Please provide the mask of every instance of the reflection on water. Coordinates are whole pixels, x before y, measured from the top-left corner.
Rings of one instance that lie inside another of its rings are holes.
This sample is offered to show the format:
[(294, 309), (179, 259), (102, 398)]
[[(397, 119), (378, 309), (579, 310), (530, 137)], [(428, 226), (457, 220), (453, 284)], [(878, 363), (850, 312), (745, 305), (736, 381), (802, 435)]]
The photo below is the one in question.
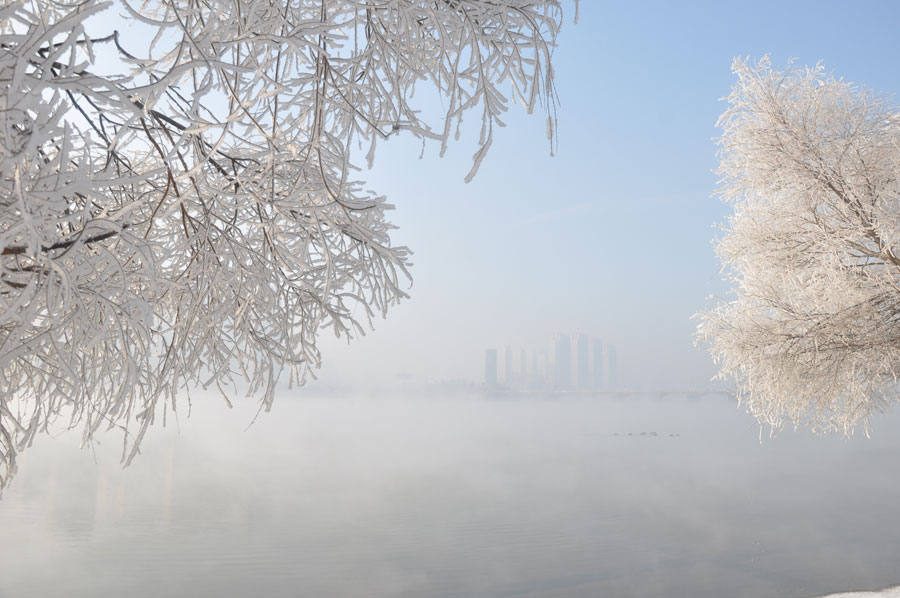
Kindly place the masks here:
[(787, 432), (759, 443), (759, 427), (730, 401), (711, 395), (698, 400), (677, 397), (486, 401), (478, 398), (446, 400), (284, 399), (245, 432), (251, 413), (195, 402), (194, 416), (181, 422), (181, 435), (171, 426), (148, 436), (143, 455), (124, 472), (117, 464), (118, 438), (110, 437), (94, 452), (73, 450), (74, 434), (40, 441), (20, 459), (20, 473), (0, 502), (0, 595), (4, 598), (63, 596), (271, 596), (378, 597), (813, 596), (830, 592), (882, 588), (898, 581), (900, 479), (895, 474), (900, 447), (900, 418), (890, 414), (875, 421), (872, 440), (827, 438)]

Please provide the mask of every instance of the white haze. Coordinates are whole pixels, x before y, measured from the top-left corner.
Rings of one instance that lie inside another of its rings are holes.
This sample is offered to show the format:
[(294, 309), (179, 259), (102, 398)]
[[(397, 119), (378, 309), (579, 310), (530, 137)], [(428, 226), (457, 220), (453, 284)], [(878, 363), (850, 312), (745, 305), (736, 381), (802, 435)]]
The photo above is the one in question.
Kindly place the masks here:
[(734, 403), (722, 396), (611, 399), (487, 400), (479, 397), (376, 399), (278, 397), (277, 410), (246, 429), (254, 411), (246, 401), (229, 412), (215, 396), (197, 395), (192, 417), (149, 436), (140, 457), (125, 471), (118, 466), (118, 438), (106, 436), (96, 450), (78, 451), (72, 434), (41, 442), (22, 455), (21, 469), (0, 505), (0, 597), (9, 598), (121, 596), (289, 596), (449, 598), (460, 596), (704, 598), (820, 595), (839, 590), (880, 589), (896, 582), (897, 482), (890, 473), (900, 442), (900, 420), (894, 415), (878, 421), (872, 438), (826, 439), (788, 432), (760, 443), (758, 430)]

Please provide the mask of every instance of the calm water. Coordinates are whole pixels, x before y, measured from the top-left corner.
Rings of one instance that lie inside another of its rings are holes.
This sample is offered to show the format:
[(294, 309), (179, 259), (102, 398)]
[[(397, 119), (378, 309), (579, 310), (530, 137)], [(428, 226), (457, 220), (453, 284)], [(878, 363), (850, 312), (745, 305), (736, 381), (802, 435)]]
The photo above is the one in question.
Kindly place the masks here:
[(284, 399), (245, 432), (253, 412), (195, 401), (193, 417), (149, 435), (143, 455), (124, 472), (117, 464), (117, 437), (109, 437), (94, 451), (74, 448), (75, 435), (42, 439), (20, 459), (20, 472), (0, 504), (0, 597), (290, 596), (329, 597), (634, 597), (813, 596), (831, 592), (880, 588), (900, 582), (900, 475), (900, 418), (891, 414), (875, 420), (872, 438), (824, 438), (790, 432), (759, 443), (759, 428), (727, 398), (711, 396), (693, 400), (682, 397), (534, 400)]

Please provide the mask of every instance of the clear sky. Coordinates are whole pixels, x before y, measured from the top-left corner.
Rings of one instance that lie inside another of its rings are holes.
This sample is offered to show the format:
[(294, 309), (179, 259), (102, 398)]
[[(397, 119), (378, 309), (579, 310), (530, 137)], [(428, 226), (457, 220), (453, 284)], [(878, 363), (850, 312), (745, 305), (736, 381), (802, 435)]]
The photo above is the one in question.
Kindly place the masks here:
[(400, 227), (393, 238), (415, 251), (411, 299), (395, 308), (367, 337), (347, 345), (324, 337), (321, 383), (388, 384), (401, 372), (410, 372), (418, 382), (455, 378), (482, 379), (484, 348), (514, 345), (544, 349), (555, 331), (584, 331), (617, 345), (621, 384), (635, 388), (707, 388), (716, 369), (704, 351), (694, 347), (692, 314), (708, 305), (707, 296), (727, 293), (711, 244), (715, 223), (723, 221), (730, 211), (715, 198), (715, 125), (733, 80), (729, 67), (734, 56), (770, 56), (777, 67), (794, 57), (800, 65), (821, 62), (836, 75), (891, 95), (900, 90), (900, 45), (897, 41), (900, 2), (605, 2), (582, 0), (578, 25), (571, 4), (554, 58), (559, 98), (559, 149), (551, 158), (542, 114), (529, 115), (514, 107), (474, 182), (463, 184), (477, 137), (473, 113), (470, 131), (439, 160), (437, 147), (429, 147), (419, 161), (420, 144), (400, 138), (382, 146), (372, 169), (361, 174), (397, 208), (390, 217)]

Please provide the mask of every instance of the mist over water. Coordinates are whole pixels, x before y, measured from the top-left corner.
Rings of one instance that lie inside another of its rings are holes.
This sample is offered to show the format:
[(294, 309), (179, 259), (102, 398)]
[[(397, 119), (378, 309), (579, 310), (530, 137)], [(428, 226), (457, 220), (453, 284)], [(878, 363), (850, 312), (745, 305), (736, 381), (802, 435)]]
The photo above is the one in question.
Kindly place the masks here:
[(823, 437), (789, 431), (761, 441), (756, 423), (725, 396), (601, 397), (487, 400), (483, 398), (281, 399), (249, 429), (251, 407), (228, 410), (213, 397), (197, 397), (192, 417), (148, 435), (141, 456), (125, 471), (118, 466), (118, 438), (110, 435), (94, 452), (72, 450), (76, 435), (40, 439), (20, 459), (20, 472), (0, 502), (0, 597), (9, 598), (60, 596), (294, 596), (365, 597), (812, 596), (841, 591), (879, 589), (898, 582), (895, 553), (900, 484), (893, 472), (900, 441), (900, 418), (891, 413), (876, 420), (872, 439)]

